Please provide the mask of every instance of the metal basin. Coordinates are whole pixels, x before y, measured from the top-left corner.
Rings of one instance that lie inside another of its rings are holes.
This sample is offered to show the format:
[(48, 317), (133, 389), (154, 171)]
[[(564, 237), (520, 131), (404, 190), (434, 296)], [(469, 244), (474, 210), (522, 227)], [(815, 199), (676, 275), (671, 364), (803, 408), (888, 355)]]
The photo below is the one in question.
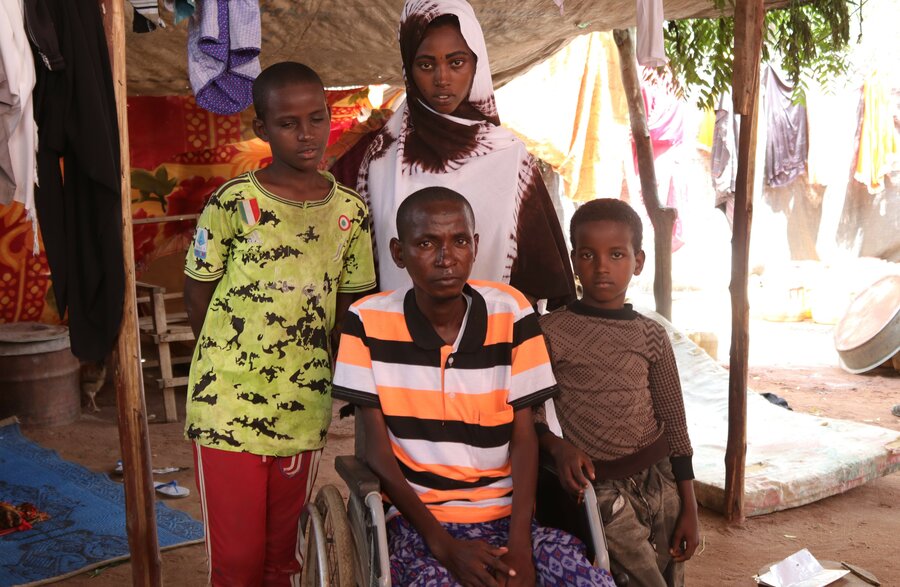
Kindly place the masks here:
[(847, 311), (835, 328), (834, 340), (842, 368), (851, 373), (860, 373), (868, 371), (891, 359), (900, 349), (900, 275), (891, 275), (881, 279), (864, 290), (851, 303)]

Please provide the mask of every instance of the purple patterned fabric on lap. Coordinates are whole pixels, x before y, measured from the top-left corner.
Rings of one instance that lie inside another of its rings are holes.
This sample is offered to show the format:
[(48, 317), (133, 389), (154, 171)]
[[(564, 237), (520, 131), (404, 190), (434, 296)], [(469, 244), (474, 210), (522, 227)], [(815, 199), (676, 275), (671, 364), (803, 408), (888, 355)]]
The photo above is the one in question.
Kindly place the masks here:
[[(592, 586), (615, 587), (615, 583), (607, 571), (592, 566), (585, 554), (585, 545), (575, 537), (558, 529), (539, 526), (533, 522), (532, 529), (535, 568), (539, 585), (547, 587), (587, 587)], [(392, 584), (398, 586), (435, 587), (460, 585), (434, 557), (415, 528), (401, 516), (395, 516), (387, 525), (391, 575)], [(442, 525), (450, 535), (459, 540), (480, 540), (495, 546), (503, 546), (508, 542), (509, 517), (490, 522), (469, 524), (446, 523)]]

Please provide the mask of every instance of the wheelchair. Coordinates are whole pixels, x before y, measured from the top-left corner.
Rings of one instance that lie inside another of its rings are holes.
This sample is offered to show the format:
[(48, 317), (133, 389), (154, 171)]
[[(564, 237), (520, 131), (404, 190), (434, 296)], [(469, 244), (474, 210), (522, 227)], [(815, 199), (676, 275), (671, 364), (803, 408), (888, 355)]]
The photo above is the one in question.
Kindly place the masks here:
[[(364, 436), (361, 419), (356, 418), (356, 454), (335, 457), (335, 469), (347, 485), (350, 497), (345, 508), (338, 488), (331, 485), (323, 487), (304, 513), (306, 532), (305, 558), (302, 585), (312, 587), (390, 587), (391, 583), (384, 504), (382, 500), (379, 480), (366, 464), (364, 458)], [(542, 457), (539, 473), (536, 518), (541, 525), (563, 529), (580, 538), (588, 547), (588, 554), (595, 566), (611, 570), (606, 540), (593, 486), (586, 487), (584, 497), (580, 504), (563, 489), (548, 459)]]

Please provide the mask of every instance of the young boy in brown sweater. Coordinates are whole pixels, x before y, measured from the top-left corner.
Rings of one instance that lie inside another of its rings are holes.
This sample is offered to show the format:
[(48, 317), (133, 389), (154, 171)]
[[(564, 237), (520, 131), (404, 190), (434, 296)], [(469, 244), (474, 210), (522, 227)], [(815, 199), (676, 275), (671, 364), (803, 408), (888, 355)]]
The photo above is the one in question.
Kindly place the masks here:
[(669, 587), (684, 585), (683, 562), (691, 558), (699, 542), (699, 524), (693, 487), (692, 450), (686, 424), (680, 382), (672, 348), (664, 327), (634, 311), (624, 300), (632, 276), (640, 274), (644, 261), (641, 220), (629, 205), (616, 199), (598, 199), (580, 207), (571, 220), (572, 262), (583, 289), (582, 299), (542, 317), (540, 322), (548, 344), (561, 393), (553, 403), (565, 440), (550, 432), (543, 406), (535, 410), (540, 446), (553, 457), (565, 488), (578, 495), (586, 484), (593, 482), (606, 531), (613, 575), (627, 574), (632, 585)]

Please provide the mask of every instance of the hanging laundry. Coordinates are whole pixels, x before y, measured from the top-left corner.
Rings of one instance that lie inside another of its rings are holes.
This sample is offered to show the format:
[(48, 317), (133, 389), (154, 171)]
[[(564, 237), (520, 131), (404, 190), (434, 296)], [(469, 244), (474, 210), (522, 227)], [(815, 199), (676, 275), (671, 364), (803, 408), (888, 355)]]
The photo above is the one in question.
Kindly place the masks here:
[(637, 31), (636, 36), (636, 55), (638, 63), (643, 66), (652, 67), (661, 67), (668, 63), (665, 52), (663, 29), (664, 17), (663, 0), (636, 0)]
[(59, 46), (58, 36), (46, 3), (39, 1), (25, 0), (24, 7), (26, 28), (31, 44), (31, 48), (39, 57), (45, 68), (50, 71), (58, 71), (65, 68), (65, 61), (60, 51)]
[(866, 186), (870, 194), (875, 194), (884, 190), (884, 176), (898, 168), (900, 149), (898, 145), (898, 135), (893, 118), (890, 86), (880, 72), (874, 71), (865, 81), (863, 92), (864, 108), (856, 170), (854, 177)]
[(807, 160), (807, 171), (810, 184), (824, 186), (847, 180), (848, 162), (852, 160), (856, 152), (854, 143), (860, 120), (861, 87), (846, 89), (826, 90), (816, 87), (809, 87), (806, 92), (809, 145)]
[(552, 166), (564, 180), (566, 196), (579, 203), (602, 197), (620, 197), (630, 166), (626, 149), (629, 139), (629, 117), (616, 46), (610, 32), (595, 32), (577, 37), (563, 49), (498, 90), (496, 96), (499, 111), (503, 113), (503, 125), (511, 129), (525, 142), (529, 152)]
[(657, 77), (650, 70), (645, 70), (643, 76), (645, 80), (649, 77), (653, 78), (641, 83), (641, 89), (647, 123), (655, 157), (659, 157), (671, 147), (684, 143), (684, 105), (668, 87), (665, 79)]
[(188, 26), (188, 69), (190, 81), (198, 104), (209, 111), (219, 114), (232, 114), (240, 112), (252, 104), (252, 82), (260, 72), (259, 56), (261, 41), (261, 24), (258, 0), (208, 0), (197, 6)]
[(176, 25), (189, 18), (194, 14), (196, 6), (195, 0), (164, 0), (164, 7), (169, 11), (174, 13), (174, 21)]
[(697, 128), (696, 143), (698, 148), (702, 148), (707, 151), (711, 151), (713, 142), (713, 138), (716, 120), (716, 113), (714, 109), (710, 108), (706, 108), (701, 111)]
[(157, 25), (145, 17), (136, 9), (134, 9), (132, 25), (132, 31), (136, 33), (148, 33), (156, 30)]
[[(64, 63), (64, 69), (37, 68), (37, 80), (34, 93), (34, 112), (39, 130), (38, 170), (39, 186), (35, 192), (35, 202), (51, 273), (55, 298), (60, 315), (68, 314), (72, 353), (83, 360), (104, 360), (116, 341), (121, 320), (124, 292), (119, 134), (108, 47), (97, 0), (27, 0), (26, 23), (29, 31), (43, 31), (31, 38), (37, 54), (45, 55), (48, 63)], [(59, 55), (53, 55), (54, 45), (48, 42), (48, 31), (55, 31)], [(61, 159), (66, 172), (61, 172)]]
[(24, 204), (28, 218), (32, 221), (35, 236), (33, 246), (34, 254), (38, 254), (38, 242), (34, 209), (34, 186), (37, 179), (37, 145), (38, 133), (33, 114), (33, 91), (35, 83), (34, 61), (25, 29), (23, 3), (19, 0), (0, 2), (0, 205), (8, 205), (13, 200)]
[(793, 89), (771, 65), (766, 70), (766, 115), (767, 124), (765, 174), (767, 185), (774, 187), (787, 185), (805, 171), (806, 165), (808, 140), (806, 108), (793, 102)]
[(133, 32), (138, 33), (153, 32), (157, 27), (162, 28), (166, 27), (164, 21), (160, 18), (158, 6), (158, 0), (129, 0), (134, 9), (133, 28)]
[[(684, 142), (684, 104), (669, 89), (665, 79), (655, 76), (650, 69), (644, 71), (644, 78), (649, 80), (641, 83), (641, 91), (653, 153), (658, 198), (662, 206), (676, 209), (683, 208), (687, 195), (686, 177), (681, 168), (682, 155), (681, 148)], [(676, 251), (684, 244), (682, 219), (679, 215), (674, 222), (672, 240), (672, 252)], [(632, 151), (635, 173), (639, 173), (636, 147), (632, 140)]]
[(715, 123), (711, 153), (711, 174), (713, 187), (715, 191), (715, 206), (723, 211), (730, 225), (733, 221), (734, 203), (736, 184), (738, 145), (740, 130), (740, 115), (735, 115), (733, 109), (733, 100), (730, 92), (726, 92), (720, 97), (715, 110)]

